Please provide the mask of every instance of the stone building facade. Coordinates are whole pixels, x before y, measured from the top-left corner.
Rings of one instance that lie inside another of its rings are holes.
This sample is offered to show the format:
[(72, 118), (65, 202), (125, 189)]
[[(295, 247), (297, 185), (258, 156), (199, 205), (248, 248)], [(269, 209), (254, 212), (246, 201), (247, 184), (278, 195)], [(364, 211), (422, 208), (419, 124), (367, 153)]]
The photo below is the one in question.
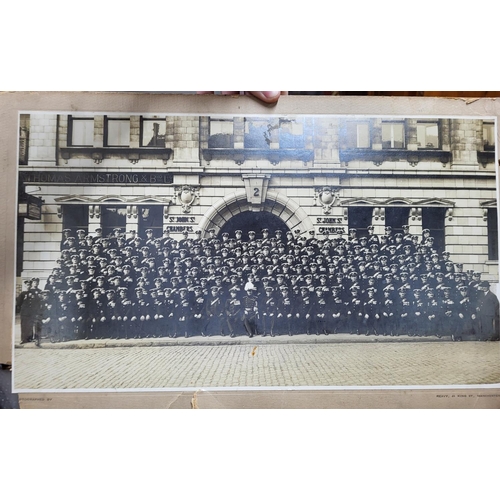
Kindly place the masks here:
[(216, 235), (239, 227), (261, 229), (264, 225), (315, 238), (348, 237), (349, 229), (356, 228), (360, 236), (370, 224), (380, 236), (389, 225), (396, 233), (409, 224), (411, 233), (420, 236), (427, 227), (435, 238), (437, 250), (450, 252), (450, 259), (478, 272), (489, 281), (498, 284), (498, 238), (494, 119), (321, 116), (203, 116), (72, 114), (36, 113), (20, 115), (19, 182), (19, 206), (34, 198), (43, 200), (40, 214), (20, 213), (18, 228), (18, 286), (24, 278), (38, 277), (44, 282), (59, 257), (62, 229), (67, 228), (92, 234), (101, 226), (105, 234), (116, 228), (141, 235), (150, 227), (159, 238), (167, 227), (174, 238), (181, 238), (185, 230), (194, 238), (204, 238), (213, 228)]

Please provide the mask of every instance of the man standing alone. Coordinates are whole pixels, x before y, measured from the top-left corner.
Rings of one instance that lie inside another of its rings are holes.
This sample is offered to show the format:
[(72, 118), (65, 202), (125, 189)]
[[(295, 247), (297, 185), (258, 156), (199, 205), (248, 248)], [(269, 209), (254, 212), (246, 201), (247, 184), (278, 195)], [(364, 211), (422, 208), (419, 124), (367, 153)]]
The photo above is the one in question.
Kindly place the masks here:
[(480, 293), (477, 302), (477, 307), (478, 317), (480, 324), (480, 340), (499, 340), (499, 301), (496, 295), (490, 291), (490, 287), (489, 282), (483, 281), (479, 286)]

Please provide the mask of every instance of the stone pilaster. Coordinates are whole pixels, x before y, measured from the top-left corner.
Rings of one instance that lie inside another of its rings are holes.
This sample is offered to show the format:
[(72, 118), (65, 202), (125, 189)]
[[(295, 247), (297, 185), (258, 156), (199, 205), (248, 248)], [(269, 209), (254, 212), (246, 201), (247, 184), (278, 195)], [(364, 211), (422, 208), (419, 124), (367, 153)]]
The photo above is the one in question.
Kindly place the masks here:
[(418, 150), (417, 129), (417, 119), (406, 119), (406, 131), (407, 137), (406, 135), (407, 149), (410, 151), (414, 151)]
[(235, 117), (233, 121), (234, 146), (235, 149), (244, 149), (244, 143), (245, 125), (243, 117)]
[(140, 116), (136, 115), (132, 115), (130, 118), (130, 148), (136, 148), (140, 147), (140, 133), (141, 121)]
[(382, 121), (379, 117), (371, 120), (372, 134), (372, 149), (377, 150), (382, 150)]
[(479, 120), (463, 119), (454, 119), (451, 124), (451, 141), (452, 163), (452, 167), (455, 165), (466, 166), (468, 165), (476, 167), (478, 162), (477, 157), (477, 129)]
[[(200, 161), (199, 154), (199, 118), (196, 116), (175, 116), (173, 118), (174, 164), (184, 163), (194, 163), (199, 165)], [(167, 134), (170, 134), (171, 130), (169, 130), (169, 124), (167, 121)]]
[(30, 119), (29, 152), (28, 164), (31, 166), (56, 166), (56, 148), (57, 126), (57, 115), (53, 113), (49, 114), (33, 113)]

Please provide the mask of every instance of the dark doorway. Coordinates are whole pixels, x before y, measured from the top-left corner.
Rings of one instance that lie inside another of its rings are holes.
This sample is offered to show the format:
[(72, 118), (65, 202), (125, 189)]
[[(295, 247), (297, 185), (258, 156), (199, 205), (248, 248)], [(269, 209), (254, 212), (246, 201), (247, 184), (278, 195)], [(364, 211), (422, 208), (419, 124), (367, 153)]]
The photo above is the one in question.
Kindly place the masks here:
[(445, 250), (445, 228), (446, 208), (442, 207), (425, 207), (422, 211), (422, 223), (423, 229), (430, 229), (430, 234), (434, 239), (433, 247), (439, 254)]
[(106, 237), (113, 233), (114, 229), (120, 229), (122, 232), (125, 231), (126, 225), (126, 217), (127, 213), (126, 206), (122, 205), (101, 205), (101, 218), (102, 234)]
[(248, 238), (247, 235), (249, 231), (253, 230), (256, 234), (256, 238), (259, 239), (262, 237), (262, 229), (267, 228), (270, 233), (270, 237), (274, 236), (274, 232), (279, 229), (284, 234), (291, 229), (277, 216), (265, 211), (259, 212), (246, 211), (232, 217), (221, 229), (219, 236), (225, 232), (229, 233), (230, 237), (234, 237), (235, 230), (239, 229), (243, 231), (243, 236), (242, 238), (245, 242)]
[(407, 225), (409, 217), (410, 211), (410, 207), (391, 207), (389, 206), (385, 208), (385, 217), (386, 221), (384, 225), (392, 227), (392, 234), (403, 233), (403, 225)]
[(147, 229), (153, 229), (153, 238), (160, 238), (163, 233), (163, 205), (139, 205), (138, 207), (139, 222), (138, 220), (139, 236), (145, 239)]
[(356, 229), (358, 238), (363, 236), (368, 237), (368, 227), (372, 225), (372, 221), (373, 207), (371, 206), (365, 207), (361, 206), (359, 207), (349, 207), (348, 211), (348, 215), (349, 229)]
[(89, 205), (72, 205), (68, 204), (62, 206), (63, 222), (63, 229), (71, 229), (72, 233), (70, 234), (75, 237), (77, 230), (82, 229), (87, 233), (88, 232), (89, 216)]

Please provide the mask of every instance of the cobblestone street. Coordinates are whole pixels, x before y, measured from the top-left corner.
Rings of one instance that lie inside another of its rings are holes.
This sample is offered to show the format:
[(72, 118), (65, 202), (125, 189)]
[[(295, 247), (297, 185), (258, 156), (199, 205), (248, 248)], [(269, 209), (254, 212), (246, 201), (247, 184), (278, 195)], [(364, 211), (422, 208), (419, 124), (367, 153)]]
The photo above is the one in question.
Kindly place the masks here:
[(128, 346), (49, 349), (16, 348), (14, 355), (14, 390), (130, 389), (251, 387), (360, 386), (500, 384), (500, 342), (385, 342), (369, 343), (365, 342), (307, 343), (266, 343), (258, 339), (246, 339), (240, 344), (172, 345)]

